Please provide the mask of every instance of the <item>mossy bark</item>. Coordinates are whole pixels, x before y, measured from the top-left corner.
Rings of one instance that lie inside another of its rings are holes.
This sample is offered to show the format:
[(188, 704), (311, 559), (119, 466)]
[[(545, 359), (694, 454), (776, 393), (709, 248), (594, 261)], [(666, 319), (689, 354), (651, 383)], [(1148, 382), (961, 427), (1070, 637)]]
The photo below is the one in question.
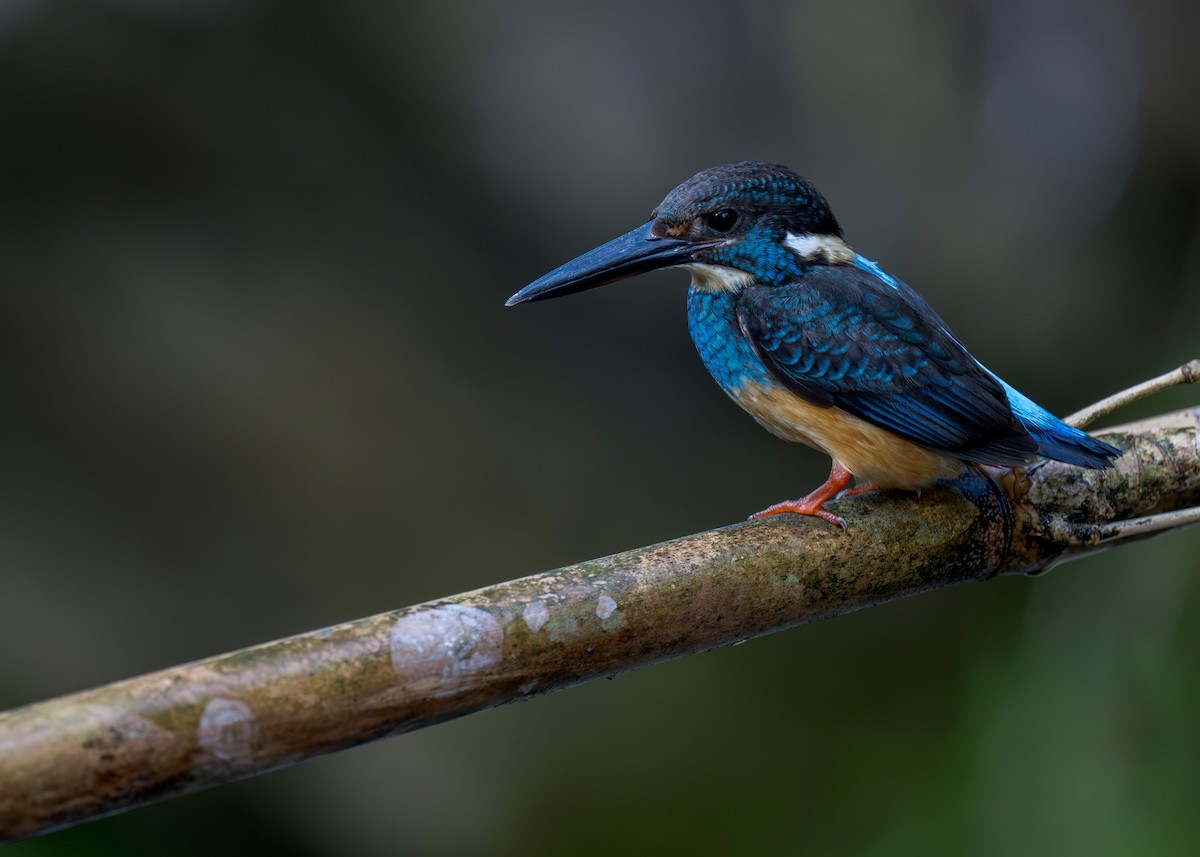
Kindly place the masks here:
[(1059, 561), (1122, 542), (1120, 521), (1200, 503), (1200, 408), (1105, 432), (1105, 438), (1127, 451), (1114, 470), (1100, 473), (1042, 461), (1025, 470), (973, 472), (958, 482), (916, 495), (881, 493), (830, 504), (849, 524), (845, 533), (818, 519), (786, 515), (722, 528), (235, 652), (0, 714), (0, 843), (148, 802), (159, 797), (226, 782), (315, 756), (613, 674), (947, 585), (1007, 573), (1038, 573)]

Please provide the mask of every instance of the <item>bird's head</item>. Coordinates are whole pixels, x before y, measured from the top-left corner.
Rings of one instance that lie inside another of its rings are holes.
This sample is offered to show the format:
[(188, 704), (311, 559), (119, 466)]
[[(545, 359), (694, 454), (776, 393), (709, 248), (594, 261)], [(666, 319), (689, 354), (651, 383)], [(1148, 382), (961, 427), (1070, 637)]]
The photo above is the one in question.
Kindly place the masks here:
[(574, 293), (661, 268), (682, 267), (689, 269), (698, 288), (716, 291), (735, 291), (754, 282), (769, 284), (785, 280), (811, 263), (848, 261), (853, 255), (842, 240), (840, 228), (824, 198), (811, 184), (786, 167), (758, 162), (742, 162), (705, 169), (670, 192), (652, 213), (647, 223), (565, 264), (525, 287), (507, 301), (508, 306)]

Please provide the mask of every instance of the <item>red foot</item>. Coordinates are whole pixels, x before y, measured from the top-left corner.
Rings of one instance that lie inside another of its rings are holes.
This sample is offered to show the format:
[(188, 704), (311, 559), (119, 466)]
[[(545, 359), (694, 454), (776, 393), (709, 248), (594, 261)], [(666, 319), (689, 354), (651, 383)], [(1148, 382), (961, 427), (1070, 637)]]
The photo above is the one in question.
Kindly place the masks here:
[(862, 494), (880, 490), (878, 485), (874, 483), (861, 483), (842, 491), (839, 497), (846, 498), (860, 495)]
[(751, 516), (752, 521), (769, 516), (786, 512), (819, 517), (844, 530), (847, 526), (844, 519), (823, 507), (824, 502), (845, 489), (850, 481), (851, 473), (839, 463), (835, 462), (825, 483), (803, 498), (792, 501), (784, 501), (773, 505)]

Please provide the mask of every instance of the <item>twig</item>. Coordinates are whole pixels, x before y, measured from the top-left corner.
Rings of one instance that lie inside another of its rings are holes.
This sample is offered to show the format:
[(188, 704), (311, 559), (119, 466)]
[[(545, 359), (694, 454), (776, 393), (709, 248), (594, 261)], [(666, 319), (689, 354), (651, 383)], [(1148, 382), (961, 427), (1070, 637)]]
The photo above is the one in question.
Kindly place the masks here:
[(1068, 517), (1060, 517), (1044, 522), (1046, 532), (1052, 535), (1059, 543), (1072, 545), (1062, 556), (1062, 560), (1086, 555), (1098, 549), (1114, 547), (1170, 531), (1177, 530), (1200, 524), (1200, 507), (1193, 507), (1120, 521), (1109, 524), (1086, 524), (1074, 522)]
[(1174, 386), (1195, 383), (1200, 380), (1200, 359), (1194, 359), (1172, 371), (1119, 392), (1064, 418), (1064, 422), (1078, 428), (1083, 428), (1122, 407)]
[(1118, 522), (1107, 527), (1097, 528), (1100, 535), (1100, 543), (1105, 544), (1117, 541), (1124, 541), (1200, 524), (1200, 506), (1197, 506)]

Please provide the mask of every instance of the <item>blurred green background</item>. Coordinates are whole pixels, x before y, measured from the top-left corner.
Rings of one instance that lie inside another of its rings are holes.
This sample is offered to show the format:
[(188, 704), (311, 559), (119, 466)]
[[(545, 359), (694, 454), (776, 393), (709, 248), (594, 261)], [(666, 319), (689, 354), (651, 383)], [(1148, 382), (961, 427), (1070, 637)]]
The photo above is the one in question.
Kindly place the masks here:
[[(824, 190), (853, 244), (922, 291), (984, 363), (1060, 414), (1200, 354), (1200, 5), (1188, 0), (775, 3), (283, 2), (279, 0), (1, 0), (0, 34), (0, 707), (7, 708), (247, 645), (738, 520), (821, 481), (828, 460), (770, 437), (723, 397), (696, 358), (685, 329), (682, 272), (667, 272), (556, 303), (504, 310), (509, 294), (558, 263), (638, 224), (669, 189), (706, 165), (749, 158), (787, 162)], [(11, 854), (588, 854), (649, 850), (754, 854), (1192, 854), (1200, 831), (1200, 532), (1191, 531), (1088, 559), (1038, 580), (1002, 580), (945, 591), (487, 713), (20, 844)], [(1184, 407), (1200, 395), (1178, 390), (1122, 417)]]

